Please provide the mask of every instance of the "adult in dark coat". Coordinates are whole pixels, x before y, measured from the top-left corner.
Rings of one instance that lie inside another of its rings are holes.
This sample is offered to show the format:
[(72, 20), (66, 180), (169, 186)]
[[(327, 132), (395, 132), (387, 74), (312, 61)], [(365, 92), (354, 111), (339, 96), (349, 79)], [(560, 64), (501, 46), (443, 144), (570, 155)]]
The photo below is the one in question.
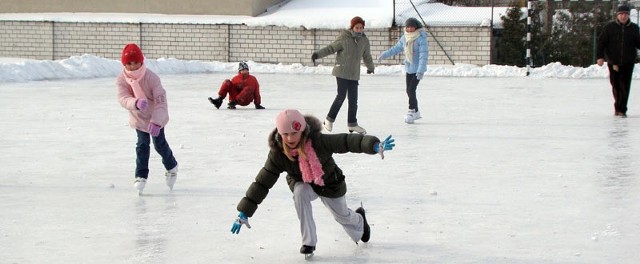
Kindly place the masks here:
[(617, 10), (616, 19), (605, 26), (598, 40), (597, 51), (597, 65), (603, 66), (605, 56), (606, 56), (614, 100), (615, 116), (626, 117), (628, 97), (629, 99), (630, 87), (637, 53), (636, 49), (640, 48), (640, 35), (638, 25), (629, 21), (629, 16), (630, 8), (625, 5), (620, 5)]
[(253, 216), (258, 206), (265, 198), (278, 179), (281, 173), (287, 172), (286, 180), (293, 194), (295, 206), (299, 218), (303, 245), (299, 252), (306, 254), (313, 253), (317, 242), (316, 228), (312, 213), (311, 202), (319, 197), (354, 242), (362, 241), (368, 242), (370, 235), (370, 230), (365, 217), (365, 210), (361, 207), (354, 211), (347, 207), (345, 196), (347, 189), (343, 172), (337, 165), (332, 157), (333, 153), (351, 153), (382, 154), (386, 150), (391, 150), (395, 145), (391, 136), (381, 142), (377, 137), (360, 134), (321, 134), (322, 126), (317, 118), (310, 116), (303, 116), (298, 110), (288, 109), (281, 112), (276, 119), (276, 128), (269, 135), (270, 152), (264, 165), (246, 192), (245, 197), (240, 200), (237, 209), (240, 213), (232, 228), (232, 233), (238, 233), (243, 224), (248, 224), (248, 218)]

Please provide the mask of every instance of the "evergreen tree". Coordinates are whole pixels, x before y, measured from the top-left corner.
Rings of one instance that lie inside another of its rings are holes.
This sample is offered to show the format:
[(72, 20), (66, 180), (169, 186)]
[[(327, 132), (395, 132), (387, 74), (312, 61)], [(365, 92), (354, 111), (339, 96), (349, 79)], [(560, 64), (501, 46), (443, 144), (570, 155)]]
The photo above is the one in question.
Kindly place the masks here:
[(557, 9), (549, 41), (545, 43), (544, 48), (547, 52), (547, 60), (561, 63), (564, 65), (568, 65), (586, 67), (595, 63), (596, 40), (600, 33), (603, 25), (610, 20), (610, 7), (601, 3), (587, 2), (570, 3), (569, 9)]
[(526, 65), (526, 20), (522, 19), (523, 15), (521, 8), (514, 3), (507, 10), (506, 16), (501, 16), (503, 23), (503, 34), (500, 43), (501, 51), (498, 57), (498, 64), (509, 65), (513, 65), (521, 67)]

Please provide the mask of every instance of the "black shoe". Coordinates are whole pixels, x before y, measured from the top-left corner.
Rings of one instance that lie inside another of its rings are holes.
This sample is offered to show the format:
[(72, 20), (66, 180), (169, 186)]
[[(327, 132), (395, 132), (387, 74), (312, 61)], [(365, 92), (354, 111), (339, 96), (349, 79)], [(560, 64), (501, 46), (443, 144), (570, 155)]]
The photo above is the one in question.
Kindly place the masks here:
[(621, 116), (619, 117), (625, 118), (627, 117), (626, 114), (627, 113), (619, 112), (615, 112), (615, 116)]
[(256, 104), (255, 107), (255, 109), (264, 109), (266, 108), (260, 105), (261, 104)]
[(356, 209), (355, 212), (359, 214), (363, 217), (364, 225), (364, 230), (363, 234), (361, 238), (361, 241), (366, 242), (368, 242), (370, 238), (370, 227), (367, 221), (365, 216), (365, 212), (364, 208), (360, 207)]
[(214, 99), (210, 97), (208, 99), (210, 103), (214, 105), (217, 109), (219, 109), (222, 103), (222, 99), (220, 98)]
[(236, 109), (236, 107), (237, 103), (235, 102), (230, 102), (229, 104), (228, 102), (228, 107), (226, 108), (231, 109)]
[(315, 246), (311, 246), (303, 245), (300, 249), (300, 253), (303, 254), (312, 254), (315, 250)]

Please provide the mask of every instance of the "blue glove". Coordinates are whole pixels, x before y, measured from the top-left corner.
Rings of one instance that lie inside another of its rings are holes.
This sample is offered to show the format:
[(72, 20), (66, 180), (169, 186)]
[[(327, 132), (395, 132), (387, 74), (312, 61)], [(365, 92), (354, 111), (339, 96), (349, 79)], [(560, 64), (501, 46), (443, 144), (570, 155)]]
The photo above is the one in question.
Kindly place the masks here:
[(245, 212), (240, 212), (237, 219), (234, 222), (231, 229), (231, 232), (235, 234), (239, 234), (241, 228), (243, 224), (247, 226), (247, 228), (251, 228), (250, 224), (249, 224), (247, 216), (243, 213)]
[(416, 76), (417, 80), (422, 80), (424, 76), (424, 72), (419, 72), (415, 74), (417, 75)]
[(392, 138), (392, 135), (389, 135), (385, 140), (375, 145), (373, 149), (375, 152), (380, 154), (382, 159), (384, 159), (384, 154), (383, 154), (385, 150), (392, 150), (395, 146), (395, 139)]

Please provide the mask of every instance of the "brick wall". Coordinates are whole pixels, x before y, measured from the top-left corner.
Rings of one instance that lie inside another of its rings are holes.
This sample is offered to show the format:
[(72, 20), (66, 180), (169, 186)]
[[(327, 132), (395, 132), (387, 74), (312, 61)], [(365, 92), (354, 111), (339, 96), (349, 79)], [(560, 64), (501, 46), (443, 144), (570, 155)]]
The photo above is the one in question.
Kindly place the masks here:
[[(174, 58), (184, 60), (223, 61), (234, 61), (251, 60), (255, 62), (311, 65), (310, 56), (312, 52), (333, 42), (341, 30), (293, 28), (271, 26), (261, 27), (250, 27), (243, 25), (128, 23), (82, 23), (60, 22), (8, 21), (0, 21), (0, 57), (18, 57), (36, 59), (63, 59), (73, 56), (89, 54), (112, 59), (119, 59), (122, 47), (127, 43), (134, 42), (142, 46), (145, 56), (150, 59), (165, 58)], [(442, 49), (430, 34), (429, 39), (429, 64), (451, 65), (447, 54), (457, 63), (485, 65), (490, 63), (491, 37), (489, 27), (435, 27), (430, 29), (443, 47)], [(370, 40), (372, 54), (375, 60), (380, 53), (395, 44), (402, 32), (400, 28), (373, 29), (369, 28), (365, 30)], [(384, 64), (401, 64), (403, 56), (402, 55), (383, 61)], [(331, 55), (318, 61), (325, 65), (332, 65), (335, 56)]]

